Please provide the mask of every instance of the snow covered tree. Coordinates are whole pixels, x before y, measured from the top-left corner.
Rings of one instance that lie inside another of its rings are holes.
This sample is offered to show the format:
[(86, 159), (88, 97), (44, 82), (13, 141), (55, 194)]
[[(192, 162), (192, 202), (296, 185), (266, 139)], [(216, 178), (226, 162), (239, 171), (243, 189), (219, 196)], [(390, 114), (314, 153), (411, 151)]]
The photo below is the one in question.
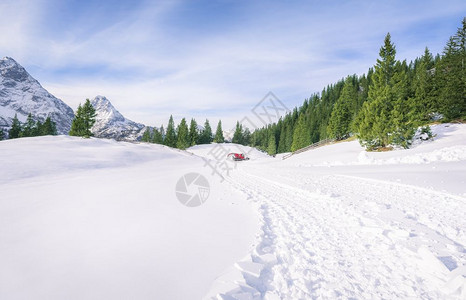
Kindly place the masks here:
[(199, 139), (199, 143), (202, 144), (210, 144), (212, 141), (212, 130), (209, 121), (208, 122), (207, 118), (204, 124), (204, 128), (201, 133)]
[(176, 146), (177, 140), (174, 122), (172, 115), (171, 115), (169, 119), (169, 120), (164, 141), (164, 144), (170, 147), (171, 147), (175, 148)]
[(21, 134), (21, 124), (17, 117), (17, 114), (15, 114), (15, 115), (12, 122), (12, 126), (10, 130), (9, 131), (9, 139), (19, 138)]
[(0, 128), (0, 141), (3, 140), (4, 140), (5, 136), (3, 129), (4, 128)]
[(183, 118), (178, 126), (177, 131), (177, 143), (176, 145), (178, 149), (182, 149), (183, 150), (189, 147), (190, 146), (189, 135), (189, 130), (185, 118)]
[(223, 143), (224, 141), (223, 131), (221, 121), (220, 119), (217, 126), (216, 133), (214, 138), (214, 142), (217, 143)]

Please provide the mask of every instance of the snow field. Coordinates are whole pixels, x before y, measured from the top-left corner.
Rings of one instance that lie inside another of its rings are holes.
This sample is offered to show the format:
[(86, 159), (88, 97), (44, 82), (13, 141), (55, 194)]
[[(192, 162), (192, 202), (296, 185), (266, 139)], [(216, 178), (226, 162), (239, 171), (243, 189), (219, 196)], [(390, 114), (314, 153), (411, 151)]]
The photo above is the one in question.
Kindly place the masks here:
[[(222, 188), (211, 180), (202, 160), (188, 153), (157, 145), (122, 143), (112, 141), (59, 136), (29, 138), (0, 142), (1, 161), (0, 178), (0, 285), (0, 299), (199, 299), (207, 292), (212, 281), (226, 266), (231, 265), (249, 251), (258, 227), (257, 214), (239, 197), (239, 193), (228, 187)], [(175, 186), (178, 179), (188, 172), (203, 172), (211, 184), (210, 195), (205, 204), (196, 208), (189, 208), (182, 205), (175, 196)]]
[[(243, 192), (261, 213), (261, 229), (254, 251), (216, 279), (205, 299), (402, 299), (412, 298), (433, 299), (466, 299), (466, 213), (465, 185), (466, 164), (463, 157), (440, 156), (435, 159), (413, 161), (419, 157), (434, 157), (433, 153), (449, 153), (451, 148), (460, 149), (466, 144), (466, 127), (462, 125), (440, 125), (433, 129), (439, 140), (417, 144), (414, 149), (379, 153), (366, 153), (372, 159), (363, 163), (355, 163), (362, 150), (355, 142), (340, 143), (306, 152), (286, 160), (276, 159), (272, 162), (252, 161), (248, 164), (243, 164), (227, 179), (230, 184)], [(344, 157), (347, 164), (323, 165), (321, 161), (335, 162)], [(378, 162), (389, 160), (382, 169)], [(428, 185), (436, 181), (435, 189)]]
[[(434, 126), (435, 141), (415, 142), (413, 149), (378, 153), (365, 153), (356, 141), (338, 143), (295, 155), (288, 159), (274, 158), (254, 149), (233, 144), (198, 145), (183, 152), (158, 145), (122, 143), (95, 139), (86, 140), (65, 136), (28, 138), (0, 142), (0, 263), (0, 299), (103, 299), (112, 298), (161, 299), (414, 299), (466, 299), (466, 156), (466, 125), (444, 124)], [(206, 177), (211, 188), (207, 202), (198, 208), (186, 208), (177, 201), (174, 190), (177, 179), (190, 172), (197, 172)], [(247, 153), (252, 160), (235, 163), (222, 182), (206, 165), (206, 161), (224, 160), (224, 155), (211, 155), (220, 150)]]

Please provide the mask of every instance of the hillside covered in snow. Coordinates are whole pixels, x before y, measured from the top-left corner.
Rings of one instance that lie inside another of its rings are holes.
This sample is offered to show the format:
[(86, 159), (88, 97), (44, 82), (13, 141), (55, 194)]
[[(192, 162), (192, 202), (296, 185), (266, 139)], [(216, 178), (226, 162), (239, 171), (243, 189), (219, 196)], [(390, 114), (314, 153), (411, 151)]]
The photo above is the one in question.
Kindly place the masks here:
[[(355, 141), (335, 143), (282, 160), (279, 154), (274, 158), (252, 148), (227, 143), (195, 146), (183, 151), (153, 144), (136, 144), (95, 139), (84, 139), (66, 136), (25, 138), (0, 142), (0, 266), (0, 299), (112, 299), (116, 298), (161, 299), (465, 299), (466, 290), (466, 124), (442, 124), (433, 126), (434, 141), (417, 141), (412, 149), (386, 152), (367, 152)], [(231, 169), (220, 178), (211, 167), (226, 163), (224, 153), (245, 152), (251, 160), (230, 163)], [(184, 205), (180, 197), (200, 193), (206, 202), (193, 208)], [(200, 174), (207, 180), (208, 186), (195, 184)]]

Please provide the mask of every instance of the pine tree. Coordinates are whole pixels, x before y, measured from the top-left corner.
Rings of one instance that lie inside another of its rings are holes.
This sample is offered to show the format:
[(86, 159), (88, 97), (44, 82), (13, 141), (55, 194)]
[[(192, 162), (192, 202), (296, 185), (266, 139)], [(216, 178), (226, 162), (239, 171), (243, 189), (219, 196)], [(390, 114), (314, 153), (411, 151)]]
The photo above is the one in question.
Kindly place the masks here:
[(241, 124), (237, 121), (234, 134), (232, 139), (232, 143), (241, 144), (243, 144), (243, 129)]
[(423, 56), (420, 58), (420, 62), (415, 71), (415, 76), (412, 83), (414, 90), (414, 98), (412, 102), (414, 114), (413, 118), (418, 120), (424, 123), (430, 120), (432, 113), (438, 110), (438, 106), (436, 103), (436, 97), (434, 97), (434, 77), (433, 73), (434, 63), (433, 57), (428, 48), (426, 47)]
[(279, 140), (277, 151), (278, 153), (282, 153), (287, 152), (286, 147), (286, 125), (283, 125), (281, 128)]
[(302, 148), (307, 146), (310, 144), (309, 131), (306, 122), (306, 115), (303, 113), (299, 116), (298, 121), (293, 133), (293, 139), (291, 147), (291, 151), (295, 151)]
[(163, 124), (160, 129), (160, 134), (162, 137), (162, 144), (165, 144), (166, 132), (163, 126)]
[(224, 143), (224, 139), (222, 127), (221, 121), (220, 119), (217, 126), (216, 133), (214, 138), (214, 142), (217, 143)]
[(212, 141), (213, 140), (212, 135), (212, 130), (209, 122), (206, 118), (206, 120), (204, 124), (204, 128), (201, 133), (199, 139), (199, 143), (202, 144), (210, 144)]
[(251, 143), (251, 133), (249, 129), (250, 128), (245, 127), (244, 132), (243, 130), (242, 145), (250, 145)]
[(466, 116), (466, 18), (464, 18), (462, 22), (462, 27), (458, 29), (457, 33), (450, 38), (444, 50), (444, 55), (439, 61), (436, 66), (436, 84), (439, 89), (438, 94), (439, 100), (440, 112), (448, 119), (454, 119), (462, 116)]
[(269, 139), (267, 150), (267, 153), (270, 155), (275, 156), (276, 152), (276, 139), (274, 134), (271, 134), (270, 138)]
[(92, 136), (93, 136), (91, 129), (95, 123), (96, 121), (96, 112), (89, 99), (86, 99), (85, 103), (82, 110), (83, 112), (83, 121), (84, 137), (88, 138)]
[(176, 147), (177, 139), (174, 122), (172, 115), (171, 115), (169, 119), (169, 120), (164, 141), (164, 144), (170, 147), (174, 148)]
[(3, 129), (4, 128), (0, 128), (0, 141), (3, 140), (4, 140), (5, 136)]
[(404, 64), (397, 62), (395, 59), (396, 50), (394, 45), (391, 41), (390, 34), (386, 35), (384, 43), (380, 50), (380, 59), (378, 59), (373, 76), (373, 82), (369, 89), (368, 101), (364, 103), (363, 108), (360, 113), (363, 114), (358, 117), (358, 136), (360, 143), (368, 149), (374, 149), (380, 147), (384, 147), (392, 143), (401, 145), (405, 147), (409, 145), (413, 130), (414, 125), (410, 120), (409, 116), (411, 107), (407, 102), (408, 91), (407, 86), (408, 79), (405, 70)]
[(190, 145), (193, 146), (197, 144), (199, 140), (199, 133), (197, 123), (193, 117), (190, 122), (189, 133), (189, 135)]
[(329, 137), (339, 140), (346, 138), (350, 135), (351, 130), (350, 125), (352, 121), (353, 114), (352, 113), (352, 109), (357, 101), (357, 93), (354, 88), (353, 81), (351, 77), (347, 77), (345, 84), (339, 98), (338, 99), (333, 108), (327, 129)]
[[(161, 132), (156, 128), (154, 128), (153, 133), (153, 137), (151, 142), (157, 144), (163, 144), (163, 137)], [(163, 127), (162, 128), (163, 130)]]
[(143, 134), (141, 140), (143, 142), (147, 142), (145, 143), (151, 142), (151, 132), (150, 128), (146, 128), (146, 129)]
[(86, 99), (85, 104), (82, 106), (79, 104), (75, 117), (72, 122), (71, 131), (70, 129), (69, 135), (74, 136), (79, 136), (87, 138), (91, 137), (93, 135), (91, 129), (95, 123), (96, 112), (89, 99)]
[(85, 134), (84, 124), (83, 119), (83, 109), (81, 105), (82, 104), (79, 104), (74, 118), (72, 122), (71, 127), (69, 134), (71, 136), (84, 136)]
[(47, 117), (45, 121), (40, 128), (40, 135), (58, 135), (56, 125), (54, 121), (52, 121), (50, 117)]
[(15, 115), (12, 122), (12, 126), (10, 130), (9, 131), (9, 139), (19, 138), (21, 134), (21, 124), (17, 117), (17, 114), (15, 114)]
[(411, 99), (408, 98), (409, 91), (408, 82), (408, 76), (402, 65), (399, 62), (395, 65), (397, 70), (393, 76), (393, 82), (392, 91), (394, 96), (393, 109), (391, 113), (391, 123), (393, 127), (390, 138), (391, 143), (407, 148), (410, 146), (418, 124), (419, 124), (418, 119), (414, 111), (414, 106)]
[(189, 130), (185, 118), (183, 118), (178, 126), (177, 131), (177, 143), (176, 145), (178, 149), (182, 149), (183, 150), (189, 147), (190, 146), (189, 135)]
[(36, 126), (36, 122), (33, 120), (32, 115), (33, 114), (29, 113), (25, 124), (24, 127), (21, 132), (20, 137), (30, 137), (35, 136), (37, 128)]

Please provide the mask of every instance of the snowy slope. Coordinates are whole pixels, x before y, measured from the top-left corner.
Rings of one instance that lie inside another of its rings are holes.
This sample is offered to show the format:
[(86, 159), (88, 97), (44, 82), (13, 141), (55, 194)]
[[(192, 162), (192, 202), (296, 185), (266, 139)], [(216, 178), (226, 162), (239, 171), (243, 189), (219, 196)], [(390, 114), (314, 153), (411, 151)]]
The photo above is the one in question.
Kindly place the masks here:
[[(289, 159), (273, 158), (257, 150), (232, 144), (216, 144), (195, 146), (185, 151), (177, 151), (160, 145), (120, 143), (109, 140), (86, 140), (70, 137), (37, 137), (0, 142), (0, 166), (0, 289), (0, 299), (105, 299), (109, 298), (160, 299), (408, 299), (466, 299), (466, 160), (463, 154), (466, 143), (466, 124), (444, 124), (433, 127), (436, 140), (416, 144), (413, 149), (379, 153), (365, 153), (357, 142), (342, 142), (293, 156)], [(173, 192), (178, 179), (188, 172), (201, 172), (211, 184), (211, 195), (206, 203), (196, 208), (187, 208), (179, 203)], [(248, 152), (252, 160), (240, 162), (220, 181), (206, 164), (225, 159), (224, 152)]]
[(357, 142), (343, 142), (297, 155), (287, 160), (264, 158), (241, 163), (226, 178), (231, 185), (244, 193), (244, 198), (252, 202), (261, 215), (261, 230), (253, 251), (219, 275), (204, 299), (408, 299), (466, 299), (466, 159), (463, 154), (466, 144), (466, 125), (446, 125), (435, 126), (433, 130), (437, 137), (436, 141), (419, 143), (414, 149), (380, 153), (365, 153)]
[(108, 138), (118, 140), (125, 140), (134, 141), (140, 139), (145, 130), (145, 125), (127, 119), (119, 112), (115, 108), (107, 98), (103, 96), (97, 96), (90, 102), (96, 110), (96, 122), (93, 127), (92, 131), (96, 137), (103, 138)]
[(24, 122), (30, 112), (36, 120), (45, 121), (46, 118), (50, 116), (52, 120), (56, 123), (59, 134), (68, 134), (74, 114), (72, 109), (62, 101), (53, 96), (41, 86), (39, 82), (32, 77), (26, 70), (13, 59), (8, 56), (0, 60), (0, 128), (7, 130), (11, 125), (14, 115), (17, 114), (20, 121)]
[(230, 143), (214, 143), (210, 144), (196, 145), (187, 149), (187, 151), (202, 157), (209, 159), (215, 159), (217, 155), (222, 154), (226, 154), (220, 157), (223, 158), (228, 154), (231, 153), (243, 153), (252, 160), (262, 159), (266, 158), (270, 158), (270, 156), (263, 152), (251, 147), (238, 144)]
[[(188, 153), (153, 144), (134, 144), (102, 139), (84, 139), (66, 136), (48, 136), (0, 141), (0, 242), (0, 299), (200, 299), (218, 274), (249, 251), (258, 227), (257, 216), (235, 190), (210, 178), (201, 159)], [(189, 172), (204, 172), (210, 184), (210, 196), (202, 206), (193, 208), (183, 206), (175, 196), (175, 186), (180, 177)]]

